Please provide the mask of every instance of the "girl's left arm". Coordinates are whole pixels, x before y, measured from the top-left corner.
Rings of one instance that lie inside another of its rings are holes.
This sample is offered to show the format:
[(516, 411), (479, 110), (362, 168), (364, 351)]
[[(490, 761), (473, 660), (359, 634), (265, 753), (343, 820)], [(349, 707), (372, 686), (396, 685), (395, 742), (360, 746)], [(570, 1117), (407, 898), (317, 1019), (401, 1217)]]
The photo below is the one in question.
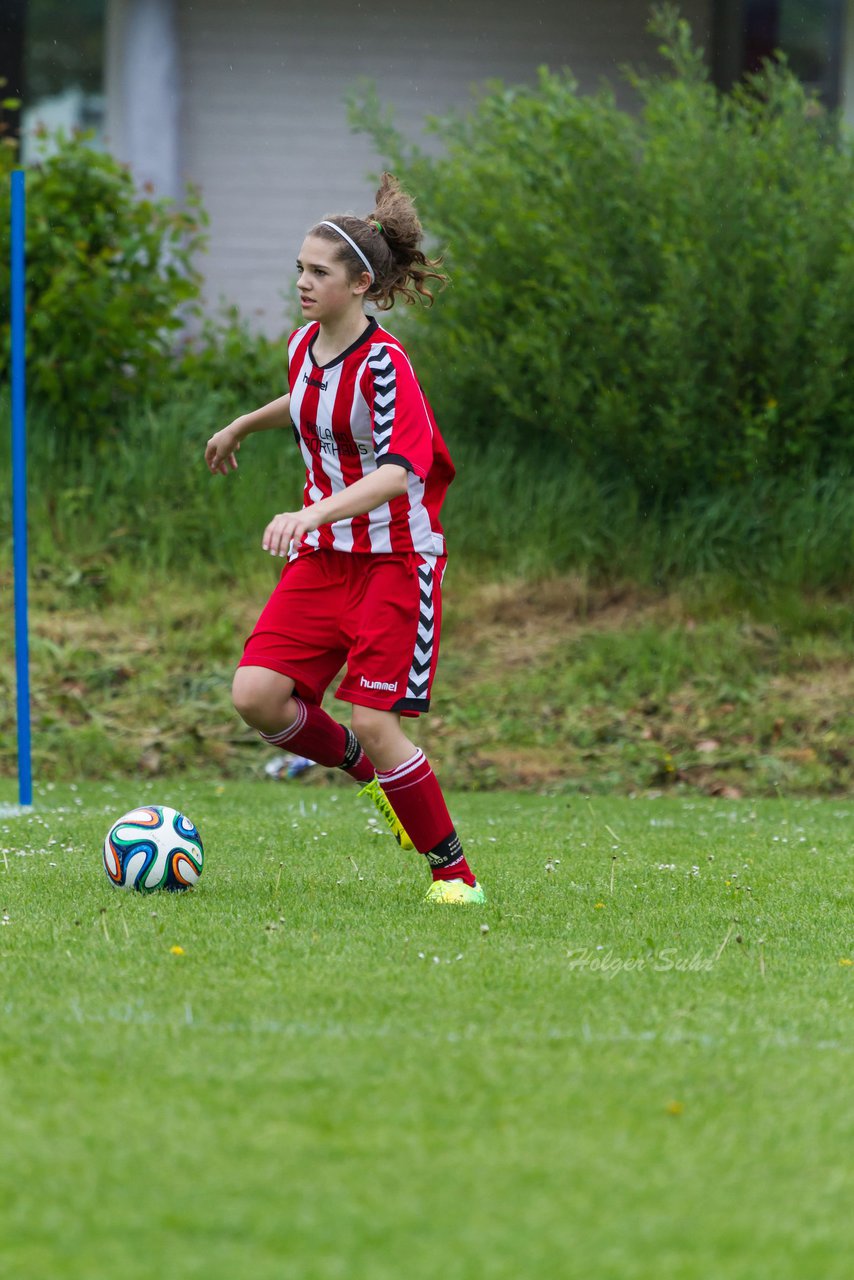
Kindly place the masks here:
[(287, 556), (292, 541), (297, 543), (307, 534), (326, 524), (364, 514), (405, 493), (408, 486), (408, 470), (397, 463), (387, 463), (340, 491), (298, 512), (277, 513), (266, 527), (262, 541), (262, 548), (274, 556)]

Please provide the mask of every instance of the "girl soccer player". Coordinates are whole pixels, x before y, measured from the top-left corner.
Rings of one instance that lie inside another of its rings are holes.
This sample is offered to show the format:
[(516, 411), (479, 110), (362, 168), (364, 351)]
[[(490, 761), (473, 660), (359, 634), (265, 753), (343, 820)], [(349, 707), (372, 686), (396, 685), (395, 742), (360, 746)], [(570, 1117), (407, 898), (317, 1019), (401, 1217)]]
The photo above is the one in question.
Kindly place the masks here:
[[(302, 510), (276, 514), (264, 530), (262, 549), (289, 560), (246, 645), (231, 690), (237, 712), (269, 742), (350, 774), (377, 805), (402, 845), (424, 854), (434, 878), (426, 897), (433, 902), (480, 904), (485, 897), (468, 864), (436, 778), (424, 754), (405, 736), (400, 719), (427, 712), (438, 653), (446, 547), (438, 514), (455, 469), (403, 346), (363, 308), (389, 309), (397, 299), (432, 302), (428, 281), (446, 279), (420, 249), (422, 230), (412, 201), (386, 173), (369, 218), (338, 214), (313, 226), (299, 251), (297, 287), (305, 324), (289, 337), (287, 394), (227, 425), (207, 442), (205, 458), (211, 473), (229, 474), (242, 441), (253, 432), (291, 425), (306, 467)], [(335, 696), (352, 704), (351, 730), (337, 723), (320, 707), (325, 690), (343, 665), (347, 670)]]

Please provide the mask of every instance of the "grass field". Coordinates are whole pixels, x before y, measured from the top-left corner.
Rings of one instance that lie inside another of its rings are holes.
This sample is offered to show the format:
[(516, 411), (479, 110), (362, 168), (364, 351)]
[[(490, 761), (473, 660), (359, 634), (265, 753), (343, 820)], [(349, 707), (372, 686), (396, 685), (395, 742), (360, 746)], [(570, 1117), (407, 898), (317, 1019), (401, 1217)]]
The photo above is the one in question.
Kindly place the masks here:
[[(490, 904), (465, 911), (425, 905), (425, 868), (371, 825), (372, 812), (348, 789), (272, 782), (159, 784), (143, 795), (138, 784), (41, 787), (33, 813), (0, 817), (0, 1115), (0, 1273), (21, 1280), (296, 1280), (593, 1276), (613, 1280), (830, 1280), (850, 1275), (852, 1170), (852, 802), (846, 800), (575, 799), (499, 794), (453, 795), (452, 807)], [(187, 896), (121, 894), (106, 882), (99, 849), (112, 818), (142, 801), (173, 803), (194, 817), (206, 842), (206, 868), (198, 890)], [(13, 785), (3, 782), (0, 797), (11, 808)]]

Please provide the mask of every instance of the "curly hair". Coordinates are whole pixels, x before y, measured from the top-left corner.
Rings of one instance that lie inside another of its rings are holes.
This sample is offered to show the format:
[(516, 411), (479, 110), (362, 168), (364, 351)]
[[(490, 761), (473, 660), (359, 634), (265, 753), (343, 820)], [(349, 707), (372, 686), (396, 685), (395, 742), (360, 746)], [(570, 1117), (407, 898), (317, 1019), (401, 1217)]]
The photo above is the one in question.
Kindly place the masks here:
[[(349, 214), (336, 214), (326, 220), (341, 228), (357, 245), (371, 265), (375, 277), (364, 299), (374, 303), (379, 310), (390, 310), (398, 297), (411, 304), (418, 301), (431, 306), (434, 298), (427, 281), (436, 281), (443, 287), (449, 278), (439, 270), (443, 258), (429, 259), (420, 248), (423, 232), (412, 197), (403, 191), (394, 175), (383, 173), (374, 210), (363, 219)], [(364, 264), (348, 243), (331, 228), (320, 223), (314, 226), (307, 234), (336, 243), (336, 257), (345, 263), (353, 280), (364, 272)]]

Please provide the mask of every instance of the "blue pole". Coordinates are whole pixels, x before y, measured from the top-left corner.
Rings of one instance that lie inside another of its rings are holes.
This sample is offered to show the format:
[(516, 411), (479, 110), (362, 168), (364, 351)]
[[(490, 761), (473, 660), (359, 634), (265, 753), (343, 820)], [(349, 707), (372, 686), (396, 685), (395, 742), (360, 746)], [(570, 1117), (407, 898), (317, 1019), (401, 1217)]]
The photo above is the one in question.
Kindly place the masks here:
[(11, 175), (11, 355), (14, 584), (19, 804), (32, 805), (27, 581), (26, 425), (25, 382), (25, 172), (17, 169)]

